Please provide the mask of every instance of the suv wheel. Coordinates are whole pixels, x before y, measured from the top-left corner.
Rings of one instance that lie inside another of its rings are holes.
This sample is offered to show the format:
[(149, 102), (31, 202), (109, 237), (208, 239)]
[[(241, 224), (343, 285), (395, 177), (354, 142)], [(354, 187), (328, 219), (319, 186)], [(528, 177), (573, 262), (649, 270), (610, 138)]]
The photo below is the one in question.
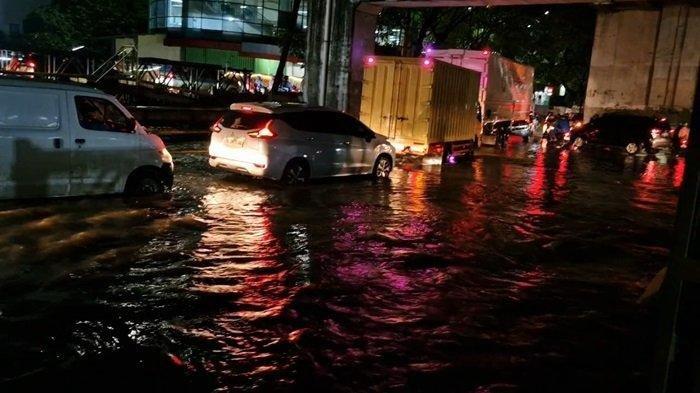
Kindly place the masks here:
[(379, 179), (388, 179), (390, 174), (392, 170), (392, 162), (390, 158), (386, 155), (382, 155), (378, 157), (375, 163), (373, 171), (373, 178), (378, 180)]
[(299, 160), (293, 160), (286, 166), (281, 179), (281, 182), (286, 185), (294, 185), (303, 184), (307, 182), (309, 177), (309, 173), (307, 165), (303, 161)]

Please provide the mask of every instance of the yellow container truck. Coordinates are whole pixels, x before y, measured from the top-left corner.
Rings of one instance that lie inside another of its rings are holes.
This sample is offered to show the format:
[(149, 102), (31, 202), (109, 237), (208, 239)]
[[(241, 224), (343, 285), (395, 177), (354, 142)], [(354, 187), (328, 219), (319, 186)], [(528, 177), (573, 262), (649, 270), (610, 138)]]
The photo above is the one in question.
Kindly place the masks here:
[(365, 61), (360, 119), (373, 130), (388, 137), (399, 153), (439, 155), (445, 160), (451, 161), (473, 154), (480, 125), (478, 117), (480, 76), (477, 72), (434, 59), (368, 56)]

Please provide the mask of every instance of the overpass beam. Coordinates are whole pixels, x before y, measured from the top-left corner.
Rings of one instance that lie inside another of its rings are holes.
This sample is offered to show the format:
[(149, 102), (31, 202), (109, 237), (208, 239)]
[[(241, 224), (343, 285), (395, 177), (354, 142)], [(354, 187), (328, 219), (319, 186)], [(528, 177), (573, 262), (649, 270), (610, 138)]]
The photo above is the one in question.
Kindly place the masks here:
[(688, 121), (692, 107), (700, 58), (700, 8), (686, 4), (669, 4), (659, 8), (630, 9), (616, 10), (603, 9), (599, 11), (592, 54), (585, 106), (585, 114), (587, 119), (595, 114), (611, 110), (631, 110), (650, 113), (662, 113), (677, 121)]

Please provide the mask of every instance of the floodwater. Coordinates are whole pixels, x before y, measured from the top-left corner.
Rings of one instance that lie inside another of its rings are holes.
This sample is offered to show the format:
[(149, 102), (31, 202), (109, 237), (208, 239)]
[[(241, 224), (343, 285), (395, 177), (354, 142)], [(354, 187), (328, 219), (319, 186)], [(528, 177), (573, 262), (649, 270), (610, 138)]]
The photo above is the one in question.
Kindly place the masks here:
[(0, 203), (0, 391), (342, 391), (577, 392), (641, 392), (647, 385), (655, 335), (654, 304), (636, 302), (651, 278), (664, 265), (671, 239), (676, 200), (684, 169), (683, 159), (628, 157), (615, 153), (543, 151), (536, 145), (510, 144), (505, 153), (484, 148), (472, 162), (439, 170), (407, 164), (394, 171), (389, 184), (375, 184), (365, 179), (327, 181), (289, 189), (208, 169), (202, 143), (171, 145), (176, 161), (176, 184), (171, 198), (136, 200), (118, 197)]

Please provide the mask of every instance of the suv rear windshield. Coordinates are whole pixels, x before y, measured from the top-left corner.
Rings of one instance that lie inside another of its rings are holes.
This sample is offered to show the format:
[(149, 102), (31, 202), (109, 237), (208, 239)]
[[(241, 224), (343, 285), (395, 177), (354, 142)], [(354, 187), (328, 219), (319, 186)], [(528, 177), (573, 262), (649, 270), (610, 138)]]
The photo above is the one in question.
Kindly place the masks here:
[(232, 110), (224, 114), (221, 120), (222, 125), (227, 128), (245, 130), (256, 130), (264, 128), (269, 121), (273, 119), (272, 115), (268, 113)]

